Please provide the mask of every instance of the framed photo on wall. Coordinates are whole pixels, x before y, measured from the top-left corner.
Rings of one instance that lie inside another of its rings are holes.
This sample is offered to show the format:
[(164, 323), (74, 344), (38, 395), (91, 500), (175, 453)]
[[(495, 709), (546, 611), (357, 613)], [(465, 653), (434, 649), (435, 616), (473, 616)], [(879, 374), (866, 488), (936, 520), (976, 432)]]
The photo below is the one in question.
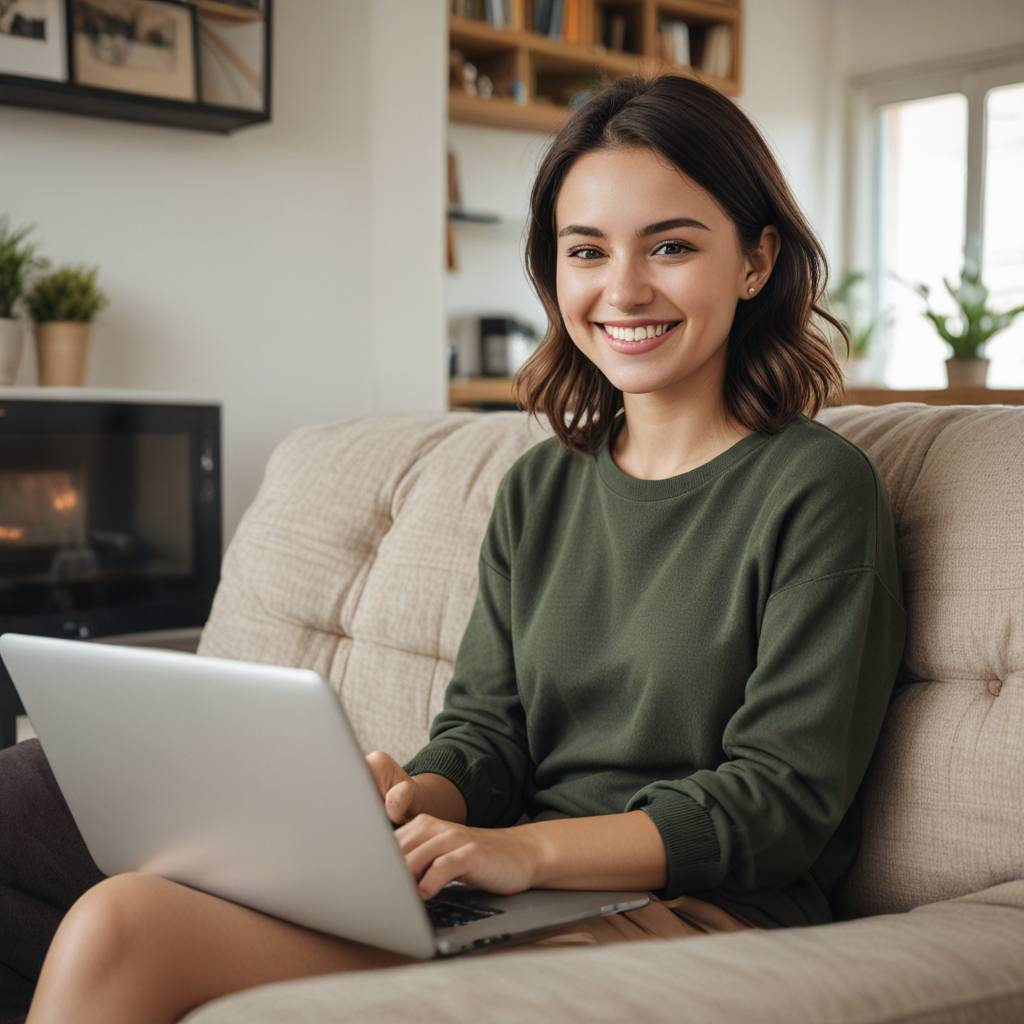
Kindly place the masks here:
[(178, 0), (68, 0), (70, 25), (70, 80), (76, 84), (192, 102), (199, 100), (199, 63), (197, 57), (197, 24), (195, 6)]
[(67, 81), (65, 10), (64, 0), (0, 0), (0, 73), (42, 78), (58, 81)]
[(266, 26), (262, 0), (223, 0), (214, 8), (198, 8), (198, 50), (200, 66), (201, 99), (204, 103), (242, 109), (262, 110), (265, 100), (265, 70), (263, 63), (266, 47)]

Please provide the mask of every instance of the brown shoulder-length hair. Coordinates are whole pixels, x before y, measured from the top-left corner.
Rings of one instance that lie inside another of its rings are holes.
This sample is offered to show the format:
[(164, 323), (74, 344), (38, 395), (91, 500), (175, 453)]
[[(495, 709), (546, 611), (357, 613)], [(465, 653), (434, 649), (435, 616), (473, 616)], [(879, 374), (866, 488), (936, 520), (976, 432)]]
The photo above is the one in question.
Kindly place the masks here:
[(798, 206), (768, 146), (754, 125), (731, 100), (710, 86), (672, 73), (652, 77), (636, 74), (606, 84), (574, 112), (546, 149), (532, 189), (525, 256), (527, 274), (547, 313), (549, 326), (541, 342), (511, 383), (514, 401), (531, 414), (544, 413), (562, 447), (588, 457), (595, 452), (606, 427), (623, 404), (622, 394), (574, 344), (560, 315), (556, 292), (555, 202), (565, 176), (575, 161), (586, 152), (622, 147), (646, 147), (665, 157), (716, 200), (734, 223), (744, 252), (756, 250), (764, 226), (775, 225), (781, 245), (772, 271), (763, 288), (751, 299), (738, 302), (728, 340), (724, 395), (726, 410), (749, 430), (775, 432), (801, 411), (813, 419), (821, 408), (843, 394), (843, 375), (830, 340), (812, 320), (815, 314), (832, 325), (850, 350), (847, 328), (819, 304), (829, 276), (825, 252)]

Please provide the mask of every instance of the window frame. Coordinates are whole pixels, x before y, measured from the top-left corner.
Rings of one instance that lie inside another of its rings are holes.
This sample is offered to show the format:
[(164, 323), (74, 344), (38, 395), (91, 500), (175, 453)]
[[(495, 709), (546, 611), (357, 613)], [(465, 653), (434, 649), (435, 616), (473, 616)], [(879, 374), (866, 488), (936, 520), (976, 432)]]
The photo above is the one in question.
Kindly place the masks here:
[[(936, 63), (903, 67), (850, 78), (847, 94), (847, 149), (851, 171), (851, 186), (846, 207), (844, 265), (865, 269), (870, 320), (881, 315), (881, 290), (883, 271), (881, 264), (881, 141), (876, 110), (885, 105), (953, 93), (964, 94), (967, 102), (967, 163), (964, 218), (965, 258), (973, 258), (984, 275), (982, 263), (987, 136), (986, 97), (990, 89), (1024, 82), (1024, 55), (1019, 46)], [(891, 340), (883, 334), (887, 344), (874, 346), (873, 368), (881, 375)]]

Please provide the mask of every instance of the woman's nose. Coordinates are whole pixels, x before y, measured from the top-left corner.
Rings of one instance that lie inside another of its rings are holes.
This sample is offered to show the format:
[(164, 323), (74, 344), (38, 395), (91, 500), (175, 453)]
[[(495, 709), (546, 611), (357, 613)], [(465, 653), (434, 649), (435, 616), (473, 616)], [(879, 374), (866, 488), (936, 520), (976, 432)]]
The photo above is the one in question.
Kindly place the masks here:
[(608, 303), (618, 309), (627, 310), (648, 304), (651, 300), (653, 292), (646, 275), (646, 270), (641, 262), (623, 260), (610, 269), (605, 291)]

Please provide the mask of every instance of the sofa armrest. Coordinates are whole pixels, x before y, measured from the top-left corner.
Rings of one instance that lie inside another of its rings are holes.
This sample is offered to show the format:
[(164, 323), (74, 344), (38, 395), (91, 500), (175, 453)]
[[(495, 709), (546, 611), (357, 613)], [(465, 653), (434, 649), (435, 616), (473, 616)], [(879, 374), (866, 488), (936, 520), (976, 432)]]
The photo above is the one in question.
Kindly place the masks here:
[(1024, 1021), (1024, 883), (1024, 879), (998, 885), (979, 893), (918, 907), (912, 911), (816, 926), (576, 948), (513, 951), (499, 957), (475, 956), (268, 985), (213, 1001), (185, 1016), (181, 1024), (276, 1024), (314, 1020), (327, 1024), (478, 1024), (482, 1021), (513, 1021), (517, 1024), (641, 1020), (648, 1024), (717, 1024), (749, 1021), (753, 1024), (895, 1024), (899, 1022), (950, 1024), (984, 1020), (989, 1024)]

